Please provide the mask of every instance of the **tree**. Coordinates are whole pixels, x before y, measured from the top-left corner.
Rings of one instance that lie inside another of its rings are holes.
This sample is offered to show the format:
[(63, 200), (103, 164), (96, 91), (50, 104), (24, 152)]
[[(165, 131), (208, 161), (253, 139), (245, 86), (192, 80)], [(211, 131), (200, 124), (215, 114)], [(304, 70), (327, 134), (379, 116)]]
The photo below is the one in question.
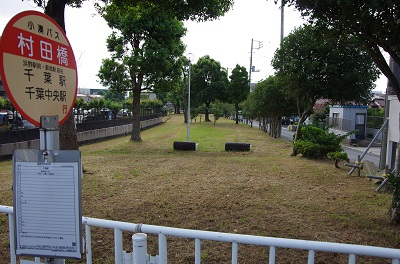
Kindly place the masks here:
[(283, 88), (277, 81), (277, 76), (271, 76), (256, 85), (253, 92), (248, 97), (244, 103), (244, 110), (245, 114), (254, 118), (258, 117), (263, 126), (263, 130), (267, 132), (268, 123), (271, 136), (277, 138), (279, 126), (283, 115), (291, 112), (293, 108), (293, 102), (283, 93)]
[(369, 54), (377, 66), (388, 79), (392, 88), (400, 101), (400, 88), (399, 81), (394, 74), (393, 69), (391, 69), (382, 54), (382, 50), (388, 53), (395, 62), (400, 65), (400, 25), (399, 21), (400, 15), (400, 6), (398, 1), (379, 1), (371, 0), (363, 1), (359, 0), (349, 1), (345, 0), (331, 1), (297, 0), (282, 0), (290, 5), (294, 5), (301, 12), (303, 16), (308, 17), (310, 22), (324, 26), (328, 28), (333, 28), (341, 32), (353, 35), (359, 38), (365, 49)]
[(221, 67), (220, 63), (211, 58), (208, 54), (198, 60), (198, 62), (192, 66), (191, 83), (191, 104), (195, 107), (200, 105), (205, 104), (205, 121), (210, 123), (209, 114), (209, 109), (212, 102), (219, 100), (223, 102), (226, 101), (226, 88), (228, 84), (228, 80), (226, 70)]
[(168, 12), (173, 15), (179, 20), (189, 20), (187, 19), (198, 21), (209, 21), (214, 20), (218, 18), (223, 15), (232, 8), (234, 1), (232, 0), (199, 0), (193, 1), (171, 0), (166, 1), (164, 0), (102, 0), (102, 1), (108, 3), (106, 4), (113, 3), (118, 6), (132, 5), (145, 4), (149, 4), (157, 7), (164, 12)]
[[(297, 29), (285, 38), (280, 48), (275, 53), (272, 64), (277, 73), (279, 80), (284, 87), (285, 93), (296, 100), (298, 114), (300, 118), (299, 126), (295, 135), (294, 141), (300, 138), (301, 126), (312, 111), (317, 99), (324, 98), (329, 98), (332, 102), (340, 104), (366, 102), (378, 76), (378, 71), (367, 53), (361, 48), (357, 39), (348, 35), (338, 35), (334, 32), (310, 25), (306, 25)], [(294, 147), (291, 155), (296, 155)]]
[(212, 104), (211, 111), (213, 115), (214, 119), (214, 126), (215, 126), (218, 119), (223, 116), (224, 110), (224, 104), (217, 100)]
[[(228, 11), (229, 11), (233, 4), (233, 0), (212, 0), (190, 1), (173, 0), (169, 1), (157, 0), (138, 0), (134, 1), (130, 0), (103, 0), (103, 2), (107, 2), (109, 3), (113, 1), (119, 4), (123, 4), (125, 2), (134, 5), (134, 2), (148, 2), (160, 7), (160, 9), (173, 13), (180, 19), (190, 19), (200, 21), (204, 21), (216, 19)], [(48, 0), (47, 2), (42, 0), (33, 0), (35, 4), (45, 9), (45, 13), (54, 19), (65, 32), (65, 20), (64, 16), (65, 6), (68, 5), (74, 7), (80, 7), (84, 0)], [(73, 112), (60, 128), (60, 150), (73, 149), (79, 149), (74, 122)]]
[(107, 101), (123, 102), (125, 99), (125, 94), (123, 93), (117, 93), (113, 91), (109, 90), (101, 90), (96, 94), (103, 96), (103, 98)]
[(232, 71), (230, 78), (230, 82), (227, 88), (228, 101), (233, 104), (234, 104), (236, 111), (236, 124), (240, 123), (239, 122), (238, 118), (239, 110), (239, 104), (245, 100), (249, 94), (250, 92), (249, 82), (248, 77), (248, 73), (245, 67), (237, 65), (236, 66)]
[[(197, 21), (209, 21), (217, 19), (232, 8), (234, 1), (232, 0), (201, 0), (193, 1), (171, 0), (167, 1), (161, 0), (100, 0), (107, 4), (113, 3), (119, 6), (146, 4), (150, 4), (158, 7), (165, 12), (169, 12), (174, 15), (180, 20), (187, 20), (189, 19)], [(64, 15), (65, 4), (73, 7), (81, 7), (82, 3), (88, 0), (48, 0), (47, 5), (45, 0), (33, 0), (38, 6), (47, 9), (47, 11), (53, 13), (55, 21), (57, 16), (60, 20)], [(64, 19), (62, 18), (63, 22), (62, 23), (64, 26)]]
[(131, 140), (137, 141), (141, 141), (140, 130), (140, 95), (142, 90), (150, 90), (151, 87), (156, 90), (161, 90), (170, 88), (172, 83), (177, 82), (181, 73), (181, 62), (179, 59), (184, 51), (185, 47), (181, 40), (185, 33), (185, 29), (182, 22), (162, 12), (157, 8), (146, 4), (134, 6), (126, 6), (122, 7), (111, 4), (105, 7), (102, 14), (109, 26), (114, 31), (107, 40), (107, 48), (111, 54), (111, 58), (104, 59), (98, 74), (101, 83), (116, 92), (129, 91), (133, 91), (133, 122)]

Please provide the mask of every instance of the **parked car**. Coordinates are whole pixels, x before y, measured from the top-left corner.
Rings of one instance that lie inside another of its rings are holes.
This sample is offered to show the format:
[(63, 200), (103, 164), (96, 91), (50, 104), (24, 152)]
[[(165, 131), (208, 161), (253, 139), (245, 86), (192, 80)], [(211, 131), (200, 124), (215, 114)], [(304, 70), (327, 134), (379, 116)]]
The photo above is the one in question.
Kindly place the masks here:
[(88, 115), (83, 117), (82, 122), (96, 121), (105, 120), (111, 120), (116, 118), (116, 116), (111, 110), (105, 109), (106, 110), (101, 110), (100, 113), (96, 113), (93, 111), (88, 111)]
[(117, 114), (117, 117), (130, 117), (132, 116), (132, 112), (129, 110), (125, 109), (121, 109)]
[(15, 112), (5, 110), (1, 110), (0, 113), (0, 126), (9, 126), (9, 128), (14, 129), (23, 128), (23, 123), (21, 115), (18, 112), (14, 111)]
[(21, 120), (23, 121), (23, 127), (27, 129), (32, 129), (36, 128), (36, 126), (29, 122), (29, 121), (25, 119)]

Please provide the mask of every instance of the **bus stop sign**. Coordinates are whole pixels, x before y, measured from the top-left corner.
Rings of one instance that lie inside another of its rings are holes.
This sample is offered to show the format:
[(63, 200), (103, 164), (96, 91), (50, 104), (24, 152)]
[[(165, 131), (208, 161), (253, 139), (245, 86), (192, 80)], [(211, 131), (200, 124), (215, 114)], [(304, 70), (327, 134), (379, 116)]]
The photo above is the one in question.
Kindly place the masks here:
[(18, 14), (11, 19), (6, 26), (0, 39), (0, 71), (6, 92), (14, 106), (21, 114), (25, 118), (34, 125), (40, 127), (40, 116), (59, 116), (59, 125), (65, 122), (72, 110), (76, 99), (77, 89), (77, 70), (76, 63), (72, 48), (63, 30), (51, 17), (36, 11), (26, 11)]

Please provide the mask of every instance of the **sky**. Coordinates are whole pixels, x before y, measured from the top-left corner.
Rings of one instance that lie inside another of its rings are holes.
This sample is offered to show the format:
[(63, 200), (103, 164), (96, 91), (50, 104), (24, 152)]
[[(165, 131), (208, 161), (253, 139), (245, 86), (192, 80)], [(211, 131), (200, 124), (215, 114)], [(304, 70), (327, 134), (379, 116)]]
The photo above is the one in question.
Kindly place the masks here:
[[(215, 60), (220, 62), (222, 67), (228, 68), (229, 76), (236, 65), (244, 66), (249, 72), (250, 64), (250, 55), (252, 40), (253, 38), (253, 55), (252, 64), (258, 72), (252, 72), (251, 81), (257, 82), (275, 73), (270, 64), (275, 51), (279, 47), (281, 30), (281, 13), (280, 6), (275, 4), (273, 0), (235, 0), (234, 7), (222, 17), (216, 21), (201, 22), (185, 21), (184, 24), (187, 29), (187, 33), (183, 40), (186, 46), (185, 56), (190, 53), (194, 63), (201, 57), (208, 55)], [(103, 59), (109, 57), (106, 47), (106, 40), (111, 31), (102, 17), (97, 14), (93, 7), (94, 0), (89, 0), (84, 2), (82, 9), (66, 7), (65, 15), (66, 33), (75, 55), (78, 69), (78, 88), (103, 88), (98, 79), (97, 74)], [(20, 12), (27, 10), (43, 11), (34, 4), (32, 0), (0, 0), (0, 34), (10, 19)], [(297, 27), (301, 26), (304, 22), (299, 12), (290, 7), (285, 7), (284, 35), (286, 36)], [(376, 90), (385, 92), (387, 80), (383, 75), (376, 83)]]

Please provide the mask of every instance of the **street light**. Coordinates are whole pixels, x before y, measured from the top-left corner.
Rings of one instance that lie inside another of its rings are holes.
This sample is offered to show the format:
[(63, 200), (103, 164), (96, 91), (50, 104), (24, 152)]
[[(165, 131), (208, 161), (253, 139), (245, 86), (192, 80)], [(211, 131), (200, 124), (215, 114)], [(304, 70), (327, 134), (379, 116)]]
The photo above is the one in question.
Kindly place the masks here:
[(193, 59), (193, 55), (192, 53), (188, 53), (187, 56), (189, 63), (188, 81), (188, 98), (187, 121), (187, 142), (190, 142), (190, 121), (191, 123), (190, 114), (190, 95), (191, 77), (191, 62)]

